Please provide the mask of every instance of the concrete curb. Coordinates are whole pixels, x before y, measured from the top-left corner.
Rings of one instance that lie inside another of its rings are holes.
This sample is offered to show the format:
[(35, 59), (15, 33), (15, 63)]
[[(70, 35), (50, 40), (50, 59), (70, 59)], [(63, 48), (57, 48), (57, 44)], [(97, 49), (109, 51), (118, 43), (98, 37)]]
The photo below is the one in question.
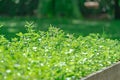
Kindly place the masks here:
[(99, 71), (97, 71), (97, 72), (87, 76), (87, 77), (80, 79), (83, 80), (120, 80), (120, 62), (118, 62), (116, 63), (111, 66), (106, 68)]

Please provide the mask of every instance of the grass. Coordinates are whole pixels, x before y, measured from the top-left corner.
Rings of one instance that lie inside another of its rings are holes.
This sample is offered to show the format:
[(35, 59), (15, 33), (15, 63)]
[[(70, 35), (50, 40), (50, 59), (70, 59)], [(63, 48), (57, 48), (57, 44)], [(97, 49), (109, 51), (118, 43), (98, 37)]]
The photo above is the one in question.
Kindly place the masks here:
[(21, 33), (21, 32), (17, 34), (18, 38), (12, 38), (11, 41), (5, 38), (1, 35), (0, 36), (0, 80), (51, 80), (79, 80), (87, 75), (99, 70), (110, 65), (115, 63), (120, 60), (120, 42), (117, 40), (106, 39), (98, 34), (91, 34), (85, 37), (81, 36), (76, 37), (76, 36), (67, 33), (57, 28), (50, 26), (49, 30), (45, 31), (36, 31), (32, 29), (32, 25), (31, 23), (27, 23), (26, 28), (27, 32), (25, 33)]
[(105, 36), (113, 39), (120, 39), (120, 30), (119, 32), (120, 28), (120, 21), (118, 20), (104, 21), (92, 20), (88, 20), (72, 19), (64, 19), (58, 18), (48, 19), (30, 18), (25, 17), (27, 18), (22, 18), (16, 17), (18, 18), (13, 17), (15, 18), (0, 18), (0, 24), (4, 25), (3, 28), (2, 28), (0, 33), (5, 35), (8, 38), (15, 37), (15, 33), (20, 32), (26, 32), (25, 28), (24, 27), (24, 26), (26, 22), (26, 21), (33, 22), (34, 22), (36, 26), (36, 30), (42, 30), (46, 31), (48, 28), (50, 24), (56, 27), (58, 27), (65, 31), (65, 32), (69, 33), (73, 33), (79, 35), (79, 34), (85, 36), (89, 35), (90, 33), (94, 33), (105, 34)]

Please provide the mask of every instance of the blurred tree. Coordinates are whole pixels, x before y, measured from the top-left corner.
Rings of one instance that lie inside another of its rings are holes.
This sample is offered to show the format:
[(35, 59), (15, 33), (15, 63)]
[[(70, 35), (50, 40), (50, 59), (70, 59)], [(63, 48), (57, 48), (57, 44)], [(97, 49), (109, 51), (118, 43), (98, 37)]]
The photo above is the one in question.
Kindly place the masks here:
[(27, 15), (33, 15), (34, 14), (34, 10), (36, 9), (38, 4), (38, 0), (0, 0), (0, 14), (5, 15), (13, 16), (22, 15), (22, 16)]
[(25, 0), (27, 1), (23, 0), (19, 0), (19, 4), (18, 2), (16, 9), (17, 7), (17, 14), (20, 15), (33, 15), (35, 10), (36, 8), (37, 10), (38, 0)]
[(78, 2), (80, 0), (39, 0), (38, 13), (38, 15), (45, 16), (50, 16), (48, 17), (53, 16), (68, 17), (80, 17), (80, 12)]
[(118, 0), (114, 0), (115, 4), (114, 8), (115, 10), (115, 19), (120, 19), (120, 6), (119, 8), (120, 1)]
[(79, 5), (79, 0), (72, 0), (73, 9), (73, 13), (74, 17), (82, 17), (81, 10), (80, 12)]
[[(13, 16), (20, 15), (24, 16), (25, 15), (33, 15), (35, 12), (35, 15), (39, 14), (37, 15), (44, 17), (42, 16), (51, 17), (55, 16), (66, 17), (74, 17), (78, 18), (82, 16), (87, 16), (91, 14), (93, 15), (98, 14), (105, 13), (114, 15), (116, 19), (119, 18), (120, 18), (120, 7), (119, 3), (120, 5), (120, 0), (0, 0), (0, 14), (4, 15), (8, 15)], [(97, 9), (87, 8), (84, 6), (84, 2), (86, 2), (87, 1), (97, 1), (99, 4), (99, 8)]]
[(54, 10), (53, 6), (54, 8), (54, 4), (52, 3), (56, 3), (52, 0), (39, 0), (39, 3), (37, 11), (37, 15), (41, 17), (42, 16), (43, 17), (44, 16), (48, 16), (46, 17), (50, 16), (49, 17), (53, 15)]

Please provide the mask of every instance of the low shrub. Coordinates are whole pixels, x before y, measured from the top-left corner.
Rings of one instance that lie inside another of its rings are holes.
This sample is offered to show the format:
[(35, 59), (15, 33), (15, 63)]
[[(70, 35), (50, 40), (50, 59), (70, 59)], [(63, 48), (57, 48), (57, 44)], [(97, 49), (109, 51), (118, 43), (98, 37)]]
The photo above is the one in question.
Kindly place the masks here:
[(101, 69), (114, 63), (119, 60), (120, 60), (120, 45), (119, 41), (116, 40), (106, 39), (98, 34), (89, 34), (91, 35), (85, 37), (81, 36), (77, 37), (74, 37), (74, 35), (63, 33), (65, 32), (57, 28), (51, 27), (50, 27), (48, 31), (44, 32), (45, 31), (34, 31), (32, 28), (32, 24), (29, 23), (26, 25), (28, 33), (18, 33), (18, 38), (14, 38), (10, 40), (12, 41), (7, 40), (4, 36), (0, 35), (0, 79), (3, 80), (53, 80), (78, 80), (83, 77), (91, 73)]

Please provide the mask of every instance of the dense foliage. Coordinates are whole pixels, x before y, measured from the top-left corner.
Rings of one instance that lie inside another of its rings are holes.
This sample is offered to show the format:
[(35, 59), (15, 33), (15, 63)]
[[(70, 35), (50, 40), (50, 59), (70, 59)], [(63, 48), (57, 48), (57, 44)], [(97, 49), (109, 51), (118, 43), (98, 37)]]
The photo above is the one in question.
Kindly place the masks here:
[(41, 31), (37, 32), (32, 29), (32, 23), (28, 23), (26, 26), (28, 32), (23, 34), (21, 32), (16, 35), (20, 36), (18, 38), (14, 38), (10, 41), (5, 38), (3, 37), (5, 36), (0, 35), (0, 79), (3, 80), (53, 80), (78, 80), (83, 77), (91, 73), (101, 69), (114, 63), (119, 60), (120, 60), (120, 45), (119, 41), (115, 40), (106, 39), (97, 34), (92, 34), (86, 37), (80, 36), (76, 38), (74, 35), (64, 33), (63, 31), (58, 29), (59, 28), (50, 27), (48, 31), (44, 32), (45, 31)]

